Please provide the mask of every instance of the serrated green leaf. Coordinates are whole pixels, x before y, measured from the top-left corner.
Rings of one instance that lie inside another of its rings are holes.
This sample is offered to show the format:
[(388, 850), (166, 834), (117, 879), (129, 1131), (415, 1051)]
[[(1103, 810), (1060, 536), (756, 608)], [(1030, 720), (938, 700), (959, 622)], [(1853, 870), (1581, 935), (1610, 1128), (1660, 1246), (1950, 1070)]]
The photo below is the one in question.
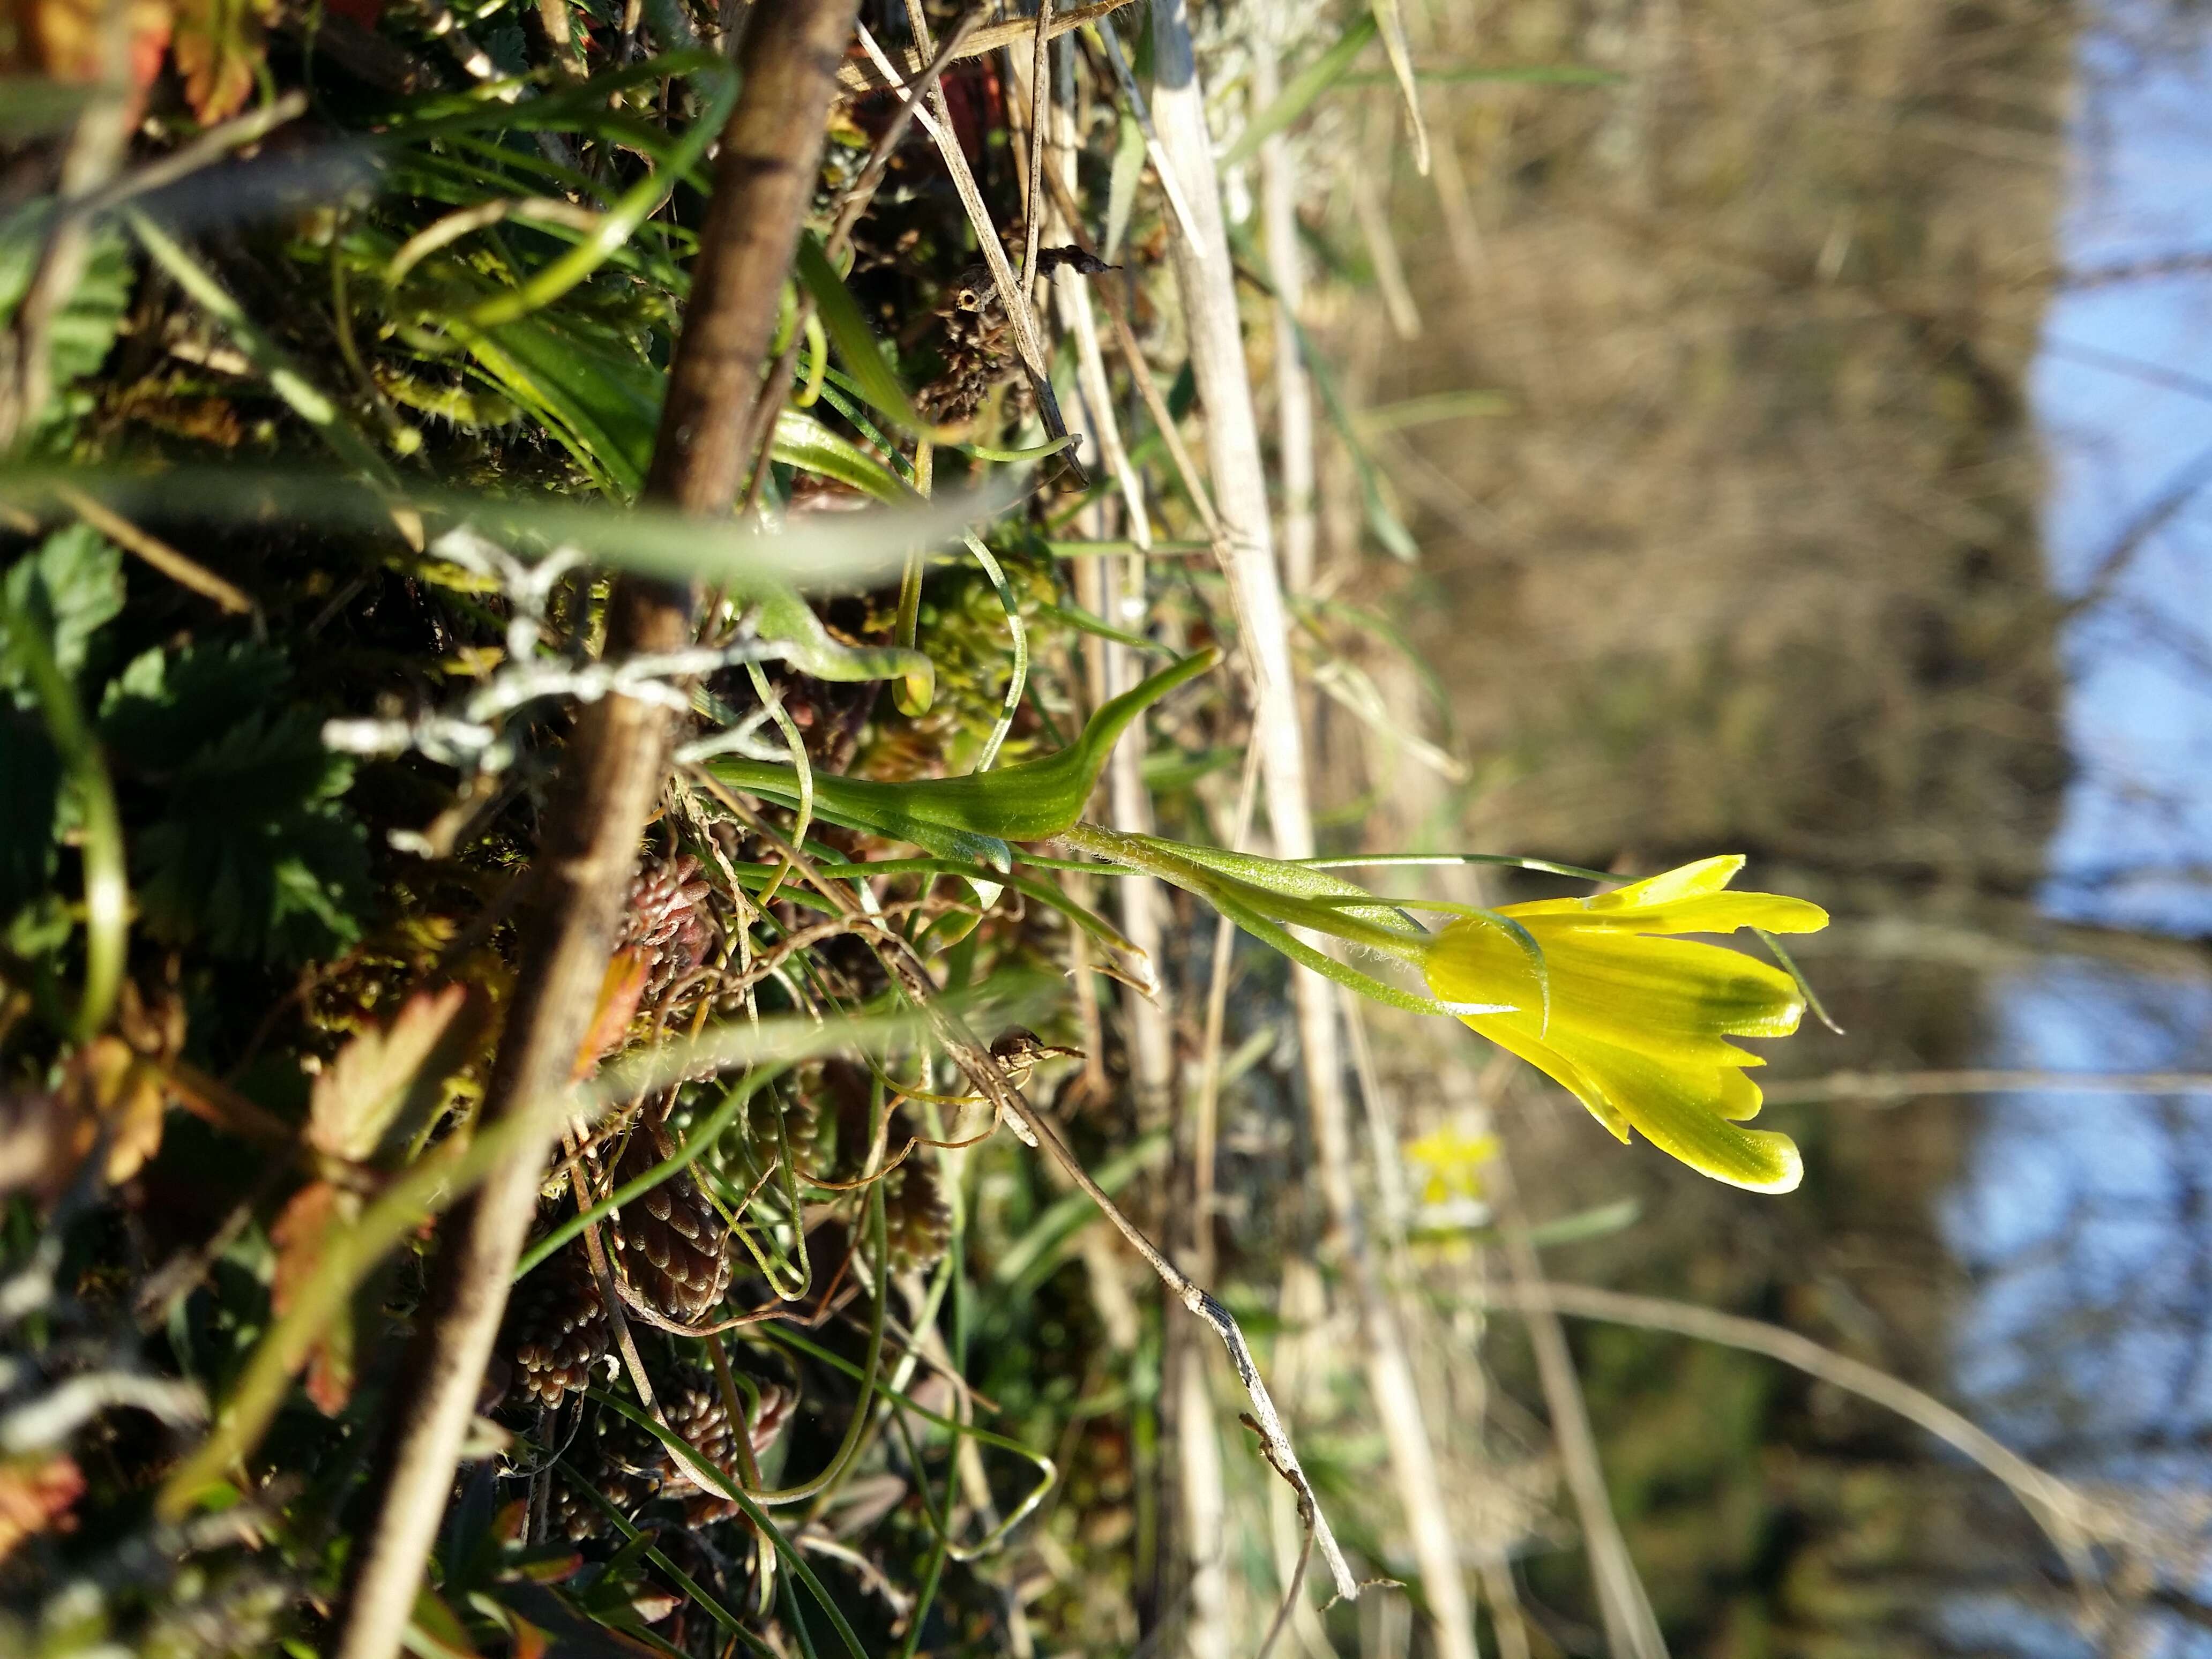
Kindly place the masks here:
[(290, 673), (281, 654), (268, 647), (241, 644), (143, 654), (111, 685), (101, 708), (100, 732), (119, 762), (164, 791), (160, 817), (133, 842), (132, 860), (149, 931), (171, 941), (199, 940), (219, 956), (294, 963), (326, 953), (356, 939), (368, 889), (365, 832), (338, 799), (352, 782), (352, 761), (323, 749), (318, 714), (281, 700)]
[[(124, 597), (120, 550), (86, 526), (76, 525), (48, 536), (33, 554), (17, 562), (7, 573), (4, 589), (5, 605), (27, 617), (46, 637), (58, 668), (72, 683), (84, 666), (92, 635), (121, 611)], [(0, 682), (20, 707), (31, 708), (36, 701), (27, 668), (3, 633), (0, 633)]]
[[(119, 228), (111, 224), (94, 228), (82, 270), (46, 331), (51, 382), (57, 392), (97, 371), (111, 349), (130, 296), (132, 276), (127, 243)], [(34, 276), (51, 219), (50, 206), (17, 215), (0, 237), (0, 325), (12, 320)], [(57, 411), (57, 403), (49, 402), (44, 421), (52, 422)]]
[(124, 765), (138, 772), (165, 776), (204, 744), (273, 702), (290, 679), (290, 668), (283, 653), (267, 646), (234, 642), (188, 647), (172, 653), (155, 647), (134, 659), (107, 687), (100, 704), (98, 724), (101, 738)]
[(50, 373), (58, 389), (96, 373), (111, 350), (131, 295), (133, 276), (126, 242), (120, 230), (110, 225), (94, 232), (84, 268), (53, 323), (49, 335)]

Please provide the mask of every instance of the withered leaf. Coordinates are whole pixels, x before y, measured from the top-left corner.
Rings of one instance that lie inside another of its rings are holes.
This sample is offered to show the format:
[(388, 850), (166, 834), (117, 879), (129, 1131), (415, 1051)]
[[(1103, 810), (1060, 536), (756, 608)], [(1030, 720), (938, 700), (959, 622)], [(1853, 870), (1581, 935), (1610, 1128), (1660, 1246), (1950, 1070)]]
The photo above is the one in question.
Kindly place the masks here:
[(243, 106), (252, 93), (266, 53), (265, 26), (270, 10), (263, 0), (176, 0), (173, 53), (189, 103), (198, 120), (208, 125), (228, 118)]
[[(272, 1310), (280, 1316), (292, 1305), (301, 1286), (315, 1277), (333, 1227), (350, 1225), (358, 1217), (359, 1199), (327, 1182), (317, 1181), (301, 1188), (286, 1205), (270, 1231), (277, 1254), (270, 1292)], [(309, 1399), (326, 1415), (337, 1416), (349, 1399), (354, 1382), (355, 1325), (350, 1309), (330, 1322), (311, 1352), (305, 1382)]]
[(325, 1156), (356, 1163), (368, 1162), (392, 1139), (420, 1125), (437, 1103), (441, 1089), (475, 1022), (458, 1020), (469, 999), (465, 986), (451, 984), (411, 995), (387, 1026), (364, 1030), (355, 1036), (317, 1079), (313, 1090), (307, 1133), (311, 1146)]

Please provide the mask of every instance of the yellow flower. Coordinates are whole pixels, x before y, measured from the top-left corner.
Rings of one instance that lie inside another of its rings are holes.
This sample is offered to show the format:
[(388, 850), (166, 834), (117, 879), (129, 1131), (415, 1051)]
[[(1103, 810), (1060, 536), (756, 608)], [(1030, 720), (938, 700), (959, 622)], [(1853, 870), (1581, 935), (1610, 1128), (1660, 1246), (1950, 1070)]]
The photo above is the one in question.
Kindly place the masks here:
[(1406, 1158), (1425, 1173), (1420, 1200), (1426, 1206), (1442, 1206), (1455, 1199), (1470, 1200), (1482, 1196), (1480, 1167), (1495, 1156), (1499, 1144), (1495, 1135), (1471, 1135), (1456, 1127), (1446, 1126), (1406, 1145)]
[(1776, 933), (1814, 932), (1827, 924), (1826, 913), (1802, 899), (1724, 890), (1745, 861), (1738, 855), (1711, 858), (1603, 894), (1509, 906), (1498, 912), (1522, 925), (1540, 949), (1549, 986), (1547, 1011), (1524, 948), (1504, 929), (1475, 918), (1455, 919), (1435, 934), (1424, 963), (1430, 988), (1473, 1029), (1542, 1071), (1571, 1092), (1624, 1143), (1636, 1129), (1662, 1150), (1714, 1178), (1756, 1191), (1784, 1193), (1797, 1187), (1803, 1170), (1796, 1146), (1786, 1135), (1739, 1127), (1759, 1112), (1763, 1097), (1743, 1070), (1765, 1061), (1726, 1040), (1731, 1036), (1782, 1036), (1796, 1030), (1804, 1000), (1791, 975), (1733, 950), (1662, 935), (1729, 933), (1747, 926)]

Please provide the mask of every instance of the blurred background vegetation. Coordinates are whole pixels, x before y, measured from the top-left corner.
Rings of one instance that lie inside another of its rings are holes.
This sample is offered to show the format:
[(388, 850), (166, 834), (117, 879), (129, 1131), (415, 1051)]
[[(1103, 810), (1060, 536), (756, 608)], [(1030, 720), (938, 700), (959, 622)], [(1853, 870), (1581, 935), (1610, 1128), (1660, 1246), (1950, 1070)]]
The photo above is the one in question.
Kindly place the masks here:
[[(1348, 1209), (1302, 1063), (1291, 967), (1181, 893), (1142, 898), (1089, 874), (1036, 871), (1153, 951), (1162, 1013), (1089, 970), (1114, 943), (1030, 893), (971, 932), (972, 890), (927, 871), (873, 889), (953, 995), (1067, 973), (1019, 1011), (1048, 1044), (1031, 1093), (1086, 1169), (1243, 1322), (1322, 1507), (1370, 1589), (1326, 1607), (1291, 1491), (1240, 1423), (1230, 1368), (1051, 1160), (1005, 1134), (884, 1172), (885, 1141), (955, 1139), (968, 1085), (927, 1043), (657, 1091), (629, 1148), (548, 1170), (540, 1239), (594, 1194), (679, 1152), (696, 1162), (605, 1249), (646, 1288), (619, 1366), (575, 1244), (521, 1280), (407, 1638), (416, 1651), (1850, 1656), (2212, 1653), (2212, 910), (2200, 549), (2212, 48), (2196, 7), (2162, 0), (1379, 0), (1194, 6), (1323, 851), (1482, 851), (1643, 875), (1722, 850), (1837, 918), (1798, 949), (1838, 1030), (1772, 1049), (1765, 1122), (1804, 1148), (1804, 1186), (1741, 1193), (1616, 1144), (1560, 1092), (1448, 1023), (1346, 1001)], [(230, 1399), (320, 1243), (450, 1139), (465, 1139), (520, 957), (508, 913), (539, 838), (571, 702), (544, 696), (439, 749), (420, 725), (534, 653), (580, 665), (602, 628), (615, 540), (534, 588), (457, 497), (631, 501), (652, 452), (708, 195), (705, 139), (747, 7), (27, 0), (11, 12), (0, 298), (9, 307), (0, 1651), (334, 1652), (363, 1486), (431, 1247), (419, 1232), (359, 1294), (216, 1504), (156, 1501)], [(836, 309), (795, 277), (754, 501), (787, 526), (840, 526), (869, 499), (1003, 480), (1049, 423), (955, 190), (956, 150), (1018, 264), (1031, 214), (1044, 246), (1095, 250), (1048, 279), (1045, 350), (1092, 485), (1033, 455), (981, 550), (816, 597), (809, 657), (720, 665), (692, 702), (769, 759), (910, 780), (1055, 749), (1160, 653), (1221, 642), (1231, 671), (1164, 704), (1092, 816), (1265, 847), (1250, 622), (1211, 554), (1227, 510), (1151, 106), (1183, 9), (1119, 9), (1050, 48), (1066, 202), (1032, 185), (1030, 9), (945, 74), (945, 137), (915, 129), (854, 198), (891, 94), (840, 95), (828, 118), (815, 228), (862, 199), (841, 283), (933, 422), (970, 421), (929, 452), (802, 304)], [(633, 1060), (686, 1021), (880, 1011), (895, 989), (849, 916), (781, 890), (781, 836), (702, 787), (672, 792), (648, 836), (593, 1028)], [(42, 648), (115, 779), (134, 942), (98, 1033), (70, 1027), (100, 831), (27, 650)], [(750, 1518), (586, 1384), (625, 1401), (649, 1373), (678, 1437), (751, 1492), (831, 1466), (819, 1499)], [(1466, 866), (1382, 872), (1388, 890), (1484, 903), (1566, 890), (1555, 878)], [(412, 1081), (404, 1145), (338, 1146), (376, 1054)], [(368, 487), (345, 515), (269, 483), (314, 465)], [(888, 1309), (895, 1410), (866, 1403), (869, 1305)], [(911, 851), (890, 836), (817, 826), (825, 862)], [(917, 46), (907, 8), (869, 1), (860, 21), (893, 52)], [(808, 1318), (697, 1333), (786, 1293)], [(404, 740), (335, 742), (326, 720), (416, 724)], [(2052, 368), (2109, 359), (2107, 411)], [(2111, 662), (2163, 665), (2157, 684), (2091, 692)]]

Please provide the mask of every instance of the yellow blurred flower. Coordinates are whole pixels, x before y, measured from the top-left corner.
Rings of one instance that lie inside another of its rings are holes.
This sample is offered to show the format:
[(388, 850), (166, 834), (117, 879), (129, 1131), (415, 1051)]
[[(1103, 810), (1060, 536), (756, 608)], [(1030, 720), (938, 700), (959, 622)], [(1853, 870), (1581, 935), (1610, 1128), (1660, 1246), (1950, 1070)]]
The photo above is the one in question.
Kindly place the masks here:
[(1818, 931), (1829, 919), (1817, 905), (1784, 896), (1724, 890), (1746, 861), (1737, 855), (1710, 858), (1604, 894), (1507, 906), (1497, 912), (1523, 927), (1542, 952), (1549, 1001), (1537, 990), (1533, 965), (1522, 943), (1493, 922), (1462, 916), (1434, 934), (1423, 963), (1431, 991), (1474, 1030), (1539, 1068), (1571, 1092), (1624, 1143), (1638, 1130), (1662, 1150), (1714, 1178), (1753, 1190), (1779, 1194), (1796, 1188), (1803, 1172), (1797, 1148), (1786, 1135), (1739, 1127), (1759, 1112), (1763, 1097), (1744, 1071), (1765, 1061), (1727, 1040), (1732, 1036), (1784, 1036), (1796, 1030), (1804, 1000), (1790, 975), (1730, 949), (1666, 936), (1728, 933), (1747, 927), (1779, 933)]
[(1480, 1199), (1483, 1191), (1480, 1168), (1497, 1154), (1498, 1141), (1492, 1134), (1473, 1135), (1454, 1126), (1445, 1126), (1406, 1145), (1405, 1155), (1425, 1176), (1419, 1200), (1425, 1206), (1437, 1206), (1456, 1200)]

